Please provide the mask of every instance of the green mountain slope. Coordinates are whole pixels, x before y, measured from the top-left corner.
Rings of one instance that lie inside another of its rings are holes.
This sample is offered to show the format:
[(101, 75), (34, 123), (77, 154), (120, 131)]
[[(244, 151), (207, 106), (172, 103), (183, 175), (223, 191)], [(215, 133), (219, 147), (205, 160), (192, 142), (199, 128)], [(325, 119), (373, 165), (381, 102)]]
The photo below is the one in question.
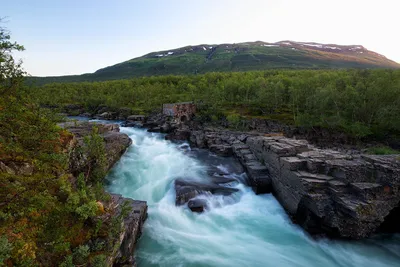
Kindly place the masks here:
[(194, 74), (218, 71), (241, 71), (275, 69), (320, 69), (343, 68), (400, 68), (400, 64), (396, 63), (377, 53), (370, 51), (359, 45), (350, 45), (346, 46), (340, 45), (283, 41), (275, 43), (258, 42), (231, 44), (207, 45), (188, 46), (180, 48), (150, 53), (115, 65), (100, 69), (94, 73), (72, 76), (48, 77), (37, 77), (31, 78), (39, 83), (83, 81), (95, 81), (121, 79), (143, 76), (177, 74)]

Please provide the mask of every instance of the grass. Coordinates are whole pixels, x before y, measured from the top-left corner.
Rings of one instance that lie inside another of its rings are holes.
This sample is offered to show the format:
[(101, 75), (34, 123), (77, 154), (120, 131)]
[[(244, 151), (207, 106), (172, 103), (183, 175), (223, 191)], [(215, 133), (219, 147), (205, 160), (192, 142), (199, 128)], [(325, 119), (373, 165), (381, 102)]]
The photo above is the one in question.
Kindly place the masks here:
[(385, 155), (400, 154), (400, 151), (398, 150), (396, 150), (386, 146), (376, 146), (374, 147), (368, 148), (367, 151), (368, 154), (377, 155)]

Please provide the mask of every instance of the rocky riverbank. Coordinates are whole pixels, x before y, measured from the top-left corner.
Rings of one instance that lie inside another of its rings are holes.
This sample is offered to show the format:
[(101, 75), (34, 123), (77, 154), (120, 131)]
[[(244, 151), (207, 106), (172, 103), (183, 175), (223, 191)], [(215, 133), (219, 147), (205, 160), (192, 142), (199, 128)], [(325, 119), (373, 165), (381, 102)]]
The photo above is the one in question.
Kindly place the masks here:
[[(142, 227), (144, 222), (147, 217), (147, 205), (145, 201), (139, 201), (113, 194), (110, 194), (110, 202), (99, 204), (104, 206), (105, 213), (96, 219), (102, 221), (102, 224), (109, 225), (113, 218), (121, 218), (121, 225), (118, 237), (114, 240), (96, 240), (96, 242), (113, 243), (112, 249), (109, 253), (107, 260), (108, 266), (135, 266), (134, 251), (136, 243), (142, 232)], [(97, 132), (102, 138), (104, 144), (106, 155), (105, 171), (108, 171), (122, 155), (132, 142), (130, 138), (125, 134), (119, 132), (119, 126), (116, 124), (99, 124), (84, 122), (66, 122), (68, 123), (59, 124), (73, 134), (69, 147), (70, 164), (69, 168), (71, 173), (76, 177), (80, 173), (86, 173), (88, 166), (88, 156), (83, 148), (85, 136), (89, 136), (95, 127)], [(76, 181), (71, 182), (76, 184)]]
[[(398, 232), (400, 223), (400, 155), (379, 156), (363, 154), (360, 150), (348, 149), (321, 149), (305, 140), (286, 137), (278, 131), (267, 134), (255, 131), (249, 132), (239, 132), (216, 128), (208, 128), (191, 122), (184, 124), (173, 124), (160, 115), (157, 119), (150, 120), (148, 124), (152, 131), (168, 132), (166, 139), (173, 140), (187, 140), (194, 146), (201, 148), (206, 148), (222, 156), (236, 156), (247, 171), (248, 178), (247, 182), (257, 194), (262, 193), (273, 193), (294, 221), (304, 228), (309, 233), (315, 235), (327, 235), (331, 237), (358, 239), (366, 237), (378, 232)], [(201, 203), (193, 203), (195, 211), (202, 210)], [(178, 193), (183, 185), (179, 180), (176, 185)]]

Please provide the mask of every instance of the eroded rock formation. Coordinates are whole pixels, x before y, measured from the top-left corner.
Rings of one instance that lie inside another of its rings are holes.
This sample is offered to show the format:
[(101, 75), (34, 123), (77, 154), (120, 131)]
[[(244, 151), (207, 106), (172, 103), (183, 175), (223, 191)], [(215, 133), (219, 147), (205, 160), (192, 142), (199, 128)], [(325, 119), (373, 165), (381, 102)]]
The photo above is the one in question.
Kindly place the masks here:
[[(107, 260), (108, 266), (136, 266), (135, 260), (133, 256), (136, 243), (142, 232), (142, 227), (144, 222), (147, 217), (147, 205), (145, 201), (137, 201), (129, 198), (125, 198), (120, 195), (111, 194), (111, 200), (107, 204), (106, 213), (98, 219), (102, 220), (105, 224), (109, 223), (110, 217), (117, 218), (122, 216), (120, 233)], [(84, 144), (84, 137), (90, 135), (95, 127), (104, 142), (106, 157), (106, 162), (105, 171), (108, 171), (128, 148), (132, 141), (126, 134), (119, 132), (119, 126), (116, 124), (98, 124), (86, 122), (69, 122), (59, 125), (65, 128), (74, 135), (69, 148), (70, 152), (70, 171), (75, 175), (86, 171), (88, 156), (83, 148)]]
[[(379, 156), (362, 154), (358, 151), (352, 153), (326, 149), (319, 149), (304, 140), (298, 140), (278, 134), (265, 135), (258, 133), (242, 133), (208, 128), (188, 131), (189, 139), (193, 145), (203, 148), (208, 148), (220, 155), (235, 155), (246, 169), (248, 176), (248, 183), (256, 193), (265, 193), (272, 192), (296, 223), (300, 225), (311, 234), (325, 234), (335, 237), (359, 239), (388, 228), (392, 231), (400, 228), (392, 225), (400, 225), (400, 213), (396, 212), (400, 204), (400, 155)], [(177, 134), (173, 133), (170, 138)]]

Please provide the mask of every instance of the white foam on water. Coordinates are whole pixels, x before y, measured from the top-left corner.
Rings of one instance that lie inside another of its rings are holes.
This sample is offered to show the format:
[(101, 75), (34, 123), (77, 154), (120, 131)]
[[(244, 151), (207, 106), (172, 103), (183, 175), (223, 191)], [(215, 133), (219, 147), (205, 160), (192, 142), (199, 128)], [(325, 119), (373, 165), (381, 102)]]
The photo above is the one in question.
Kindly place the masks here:
[[(176, 177), (194, 177), (193, 179), (203, 179), (207, 169), (200, 161), (187, 155), (176, 145), (164, 140), (161, 134), (151, 134), (139, 129), (121, 127), (121, 132), (127, 133), (134, 142), (107, 177), (111, 182), (109, 191), (140, 200), (147, 200), (149, 216), (144, 226), (144, 232), (137, 246), (136, 255), (138, 266), (143, 267), (153, 266), (190, 267), (214, 266), (239, 267), (245, 266), (254, 267), (295, 267), (351, 267), (370, 266), (379, 267), (400, 266), (400, 236), (393, 236), (392, 240), (369, 240), (361, 242), (349, 242), (324, 240), (316, 241), (310, 238), (298, 226), (293, 225), (283, 209), (272, 195), (255, 195), (250, 188), (242, 184), (231, 185), (240, 190), (230, 196), (221, 196), (215, 197), (208, 195), (199, 197), (206, 199), (210, 208), (202, 214), (192, 213), (186, 206), (176, 207), (173, 182)], [(217, 166), (223, 171), (228, 170), (225, 166)]]

